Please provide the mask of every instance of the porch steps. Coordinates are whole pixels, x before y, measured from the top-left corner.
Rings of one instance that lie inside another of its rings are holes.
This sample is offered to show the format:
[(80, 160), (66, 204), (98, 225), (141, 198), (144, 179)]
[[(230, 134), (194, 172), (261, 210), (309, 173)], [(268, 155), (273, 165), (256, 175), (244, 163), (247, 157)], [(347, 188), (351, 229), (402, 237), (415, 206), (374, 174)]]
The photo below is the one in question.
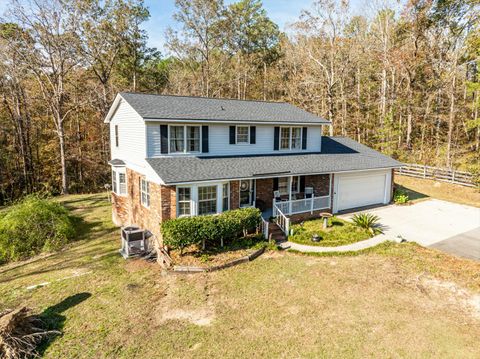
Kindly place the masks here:
[(280, 227), (275, 223), (270, 223), (269, 226), (269, 237), (277, 243), (280, 243), (288, 241), (284, 233)]

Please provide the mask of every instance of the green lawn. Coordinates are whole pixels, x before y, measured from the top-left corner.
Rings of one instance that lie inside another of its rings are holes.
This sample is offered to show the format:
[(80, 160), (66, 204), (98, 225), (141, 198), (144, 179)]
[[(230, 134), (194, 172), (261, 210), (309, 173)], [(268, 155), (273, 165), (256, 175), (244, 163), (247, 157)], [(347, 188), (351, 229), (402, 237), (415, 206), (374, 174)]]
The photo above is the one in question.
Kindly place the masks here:
[[(294, 234), (288, 238), (290, 241), (301, 244), (331, 247), (346, 245), (371, 238), (371, 233), (367, 230), (356, 226), (351, 222), (340, 219), (336, 217), (329, 218), (328, 226), (326, 230), (323, 229), (323, 219), (318, 219), (306, 221), (300, 224), (296, 224), (292, 226)], [(322, 238), (320, 242), (312, 242), (312, 235), (317, 234)]]
[[(123, 260), (117, 252), (120, 234), (110, 221), (110, 206), (103, 194), (65, 197), (64, 201), (80, 218), (81, 234), (78, 240), (60, 253), (36, 257), (29, 261), (0, 267), (0, 310), (25, 304), (41, 315), (52, 327), (61, 329), (64, 334), (44, 345), (42, 354), (47, 358), (149, 358), (338, 357), (359, 358), (370, 357), (475, 358), (480, 356), (478, 341), (480, 334), (480, 264), (409, 244), (385, 244), (356, 256), (316, 257), (280, 252), (268, 252), (254, 261), (222, 271), (195, 275), (164, 275), (156, 264)], [(41, 283), (49, 283), (28, 291), (28, 286)]]

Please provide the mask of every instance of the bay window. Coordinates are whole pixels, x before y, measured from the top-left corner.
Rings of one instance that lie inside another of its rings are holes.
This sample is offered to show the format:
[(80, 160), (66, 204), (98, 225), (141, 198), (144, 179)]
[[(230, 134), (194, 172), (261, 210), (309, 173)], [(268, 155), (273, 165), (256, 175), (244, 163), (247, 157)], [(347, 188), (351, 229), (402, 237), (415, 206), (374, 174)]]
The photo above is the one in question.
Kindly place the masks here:
[(190, 216), (191, 214), (191, 188), (189, 187), (179, 187), (178, 190), (177, 194), (178, 202), (178, 215), (179, 217), (184, 216)]
[(198, 187), (198, 215), (204, 215), (217, 213), (217, 186), (206, 186), (204, 187)]
[(229, 210), (229, 183), (225, 183), (222, 187), (222, 195), (223, 193), (222, 202), (222, 211), (226, 211)]
[(170, 125), (169, 128), (169, 144), (170, 142), (169, 151), (171, 153), (183, 153), (200, 152), (200, 144), (201, 140), (200, 135), (200, 126), (176, 125)]
[(118, 195), (126, 195), (127, 191), (126, 183), (126, 179), (125, 168), (119, 168), (117, 167), (116, 169), (112, 169), (112, 192), (113, 192)]

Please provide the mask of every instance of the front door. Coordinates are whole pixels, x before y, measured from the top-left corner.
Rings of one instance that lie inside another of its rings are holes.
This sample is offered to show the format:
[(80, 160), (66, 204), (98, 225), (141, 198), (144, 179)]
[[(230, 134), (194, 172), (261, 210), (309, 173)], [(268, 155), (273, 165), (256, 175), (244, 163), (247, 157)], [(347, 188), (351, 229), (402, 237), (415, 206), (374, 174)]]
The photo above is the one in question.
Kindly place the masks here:
[(254, 180), (241, 180), (240, 183), (240, 207), (253, 207), (254, 205), (254, 187), (255, 183)]

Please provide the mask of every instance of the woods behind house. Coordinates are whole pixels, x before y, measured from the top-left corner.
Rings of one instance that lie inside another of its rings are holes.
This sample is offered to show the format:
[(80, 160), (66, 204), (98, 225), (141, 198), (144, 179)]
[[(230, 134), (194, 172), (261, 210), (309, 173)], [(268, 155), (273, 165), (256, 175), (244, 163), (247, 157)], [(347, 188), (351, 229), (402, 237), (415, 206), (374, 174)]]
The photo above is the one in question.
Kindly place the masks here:
[(287, 101), (332, 121), (332, 134), (352, 137), (402, 161), (479, 171), (480, 156), (479, 79), (477, 71), (480, 58), (479, 0), (411, 0), (403, 5), (372, 0), (361, 15), (354, 15), (346, 1), (317, 0), (284, 32), (269, 18), (260, 0), (242, 0), (226, 5), (218, 0), (176, 0), (175, 29), (168, 29), (165, 53), (148, 46), (148, 35), (142, 27), (151, 15), (142, 0), (38, 0), (34, 2), (12, 0), (0, 24), (0, 205), (32, 192), (40, 191), (54, 193), (97, 191), (110, 181), (108, 129), (103, 120), (117, 91), (128, 91), (260, 100)]

